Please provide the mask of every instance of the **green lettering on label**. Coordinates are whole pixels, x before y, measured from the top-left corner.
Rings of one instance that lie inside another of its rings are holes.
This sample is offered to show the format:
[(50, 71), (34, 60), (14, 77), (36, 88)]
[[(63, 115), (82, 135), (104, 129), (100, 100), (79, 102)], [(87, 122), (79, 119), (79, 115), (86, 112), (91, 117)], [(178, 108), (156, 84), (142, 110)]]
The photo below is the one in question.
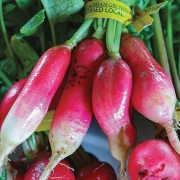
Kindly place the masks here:
[(88, 18), (109, 18), (117, 20), (127, 25), (131, 22), (132, 18), (132, 13), (130, 8), (123, 3), (119, 1), (115, 0), (111, 0), (111, 2), (110, 2), (107, 0), (92, 0), (94, 1), (89, 1), (85, 6), (85, 16), (86, 20)]

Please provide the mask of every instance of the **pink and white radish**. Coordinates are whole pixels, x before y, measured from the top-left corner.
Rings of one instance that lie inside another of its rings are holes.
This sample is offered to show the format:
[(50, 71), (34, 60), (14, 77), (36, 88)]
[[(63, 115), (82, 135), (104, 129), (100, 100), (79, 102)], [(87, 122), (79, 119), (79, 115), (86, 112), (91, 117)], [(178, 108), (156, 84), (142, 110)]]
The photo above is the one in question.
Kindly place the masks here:
[(71, 51), (68, 47), (64, 46), (58, 46), (49, 49), (44, 53), (38, 61), (31, 73), (22, 90), (14, 103), (11, 108), (4, 121), (2, 125), (1, 131), (0, 154), (0, 167), (7, 161), (7, 157), (16, 147), (27, 139), (36, 129), (44, 117), (47, 111), (52, 98), (53, 97), (63, 78), (70, 61)]
[(100, 40), (92, 39), (86, 39), (79, 44), (74, 50), (72, 54), (72, 65), (70, 68), (70, 73), (68, 81), (62, 94), (53, 118), (49, 134), (49, 139), (52, 151), (52, 155), (51, 159), (49, 163), (46, 167), (39, 180), (43, 180), (47, 179), (50, 173), (53, 169), (61, 160), (75, 152), (80, 145), (90, 125), (93, 113), (92, 109), (91, 96), (92, 85), (95, 73), (100, 63), (107, 57), (106, 53), (106, 49), (104, 45)]
[(132, 102), (135, 109), (144, 116), (150, 120), (161, 125), (166, 130), (170, 143), (179, 155), (180, 153), (180, 144), (174, 125), (178, 122), (173, 120), (175, 104), (176, 102), (176, 96), (172, 81), (168, 75), (152, 56), (142, 40), (137, 37), (131, 35), (125, 32), (122, 36), (121, 41), (120, 52), (122, 57), (127, 63), (130, 67), (132, 72), (133, 77)]
[(108, 59), (102, 63), (95, 77), (93, 87), (93, 108), (94, 114), (101, 128), (107, 136), (109, 142), (110, 150), (114, 158), (120, 161), (121, 165), (121, 176), (125, 175), (126, 165), (126, 160), (128, 151), (133, 147), (136, 141), (136, 132), (133, 126), (130, 121), (129, 113), (128, 108), (129, 110), (129, 102), (131, 93), (132, 85), (132, 77), (131, 72), (129, 68), (125, 62), (121, 59)]
[(1, 129), (0, 154), (0, 168), (8, 160), (8, 156), (15, 148), (29, 137), (34, 132), (41, 122), (46, 114), (48, 110), (51, 101), (56, 91), (61, 83), (67, 69), (69, 65), (71, 56), (71, 49), (76, 46), (79, 41), (83, 36), (84, 38), (84, 33), (88, 30), (94, 19), (88, 19), (84, 21), (84, 22), (72, 37), (72, 38), (61, 45), (53, 47), (47, 50), (40, 58), (30, 74), (30, 75), (22, 90), (14, 103), (11, 108), (4, 121)]
[[(119, 51), (119, 44), (114, 43), (116, 48), (115, 49), (112, 42), (110, 46), (107, 46), (110, 54), (109, 58), (102, 62), (95, 76), (93, 85), (92, 98), (93, 106), (93, 110), (95, 117), (101, 128), (106, 135), (107, 136), (112, 156), (120, 162), (120, 168), (121, 166), (120, 175), (120, 179), (127, 179), (126, 170), (126, 160), (128, 155), (128, 151), (134, 147), (136, 140), (136, 131), (135, 127), (131, 124), (129, 111), (130, 100), (132, 88), (132, 76), (130, 68), (124, 60), (120, 58)], [(107, 32), (107, 40), (113, 41), (113, 38), (117, 41), (121, 37), (113, 37), (112, 35), (113, 33), (117, 35), (119, 31), (120, 34), (119, 28), (115, 29), (116, 33), (112, 32), (111, 33), (110, 29), (113, 23), (117, 23), (116, 27), (120, 26), (119, 23), (113, 20), (109, 20), (108, 25)]]

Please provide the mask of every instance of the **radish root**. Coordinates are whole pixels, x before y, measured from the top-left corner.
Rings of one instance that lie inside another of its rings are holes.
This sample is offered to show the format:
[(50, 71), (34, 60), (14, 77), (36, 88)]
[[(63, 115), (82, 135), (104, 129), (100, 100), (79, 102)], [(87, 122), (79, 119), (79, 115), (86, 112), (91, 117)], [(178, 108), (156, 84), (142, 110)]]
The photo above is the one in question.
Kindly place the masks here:
[(9, 160), (8, 155), (12, 153), (16, 147), (17, 146), (12, 145), (11, 143), (7, 143), (7, 141), (4, 141), (6, 142), (2, 144), (2, 142), (0, 142), (0, 175), (2, 170), (3, 165), (7, 165), (8, 161), (10, 161), (10, 158)]
[(60, 161), (66, 157), (63, 156), (63, 152), (58, 152), (58, 151), (52, 155), (48, 164), (44, 170), (44, 171), (40, 177), (39, 180), (47, 180), (51, 172), (55, 168), (57, 164), (59, 164)]

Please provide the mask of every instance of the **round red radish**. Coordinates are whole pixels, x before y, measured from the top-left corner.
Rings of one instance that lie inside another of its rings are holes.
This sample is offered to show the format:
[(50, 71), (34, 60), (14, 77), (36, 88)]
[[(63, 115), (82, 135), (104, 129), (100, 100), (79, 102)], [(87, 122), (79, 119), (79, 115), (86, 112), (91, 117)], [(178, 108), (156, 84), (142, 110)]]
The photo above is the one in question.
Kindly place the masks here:
[(82, 168), (78, 173), (76, 179), (77, 180), (117, 180), (116, 174), (112, 166), (109, 164), (105, 162), (95, 162), (87, 166)]
[[(51, 155), (51, 153), (49, 152), (44, 152), (39, 155), (38, 156), (33, 162), (28, 169), (24, 177), (24, 180), (38, 180), (40, 176), (49, 162)], [(73, 170), (66, 160), (64, 159), (57, 165), (51, 173), (48, 179), (49, 180), (55, 179), (70, 180), (75, 180), (75, 178)]]
[(166, 141), (159, 139), (151, 139), (143, 142), (139, 144), (135, 147), (130, 155), (128, 163), (128, 170), (129, 176), (131, 180), (179, 180), (180, 178), (180, 160), (179, 156), (175, 151)]

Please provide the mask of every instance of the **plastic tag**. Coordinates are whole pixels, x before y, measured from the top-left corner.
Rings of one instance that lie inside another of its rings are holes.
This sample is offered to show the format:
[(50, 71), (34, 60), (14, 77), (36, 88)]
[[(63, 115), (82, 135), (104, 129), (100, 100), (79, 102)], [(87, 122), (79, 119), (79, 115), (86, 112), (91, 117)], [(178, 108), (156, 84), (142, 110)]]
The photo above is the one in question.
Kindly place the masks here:
[(175, 110), (175, 114), (178, 121), (180, 121), (180, 107), (176, 107)]
[(121, 22), (126, 25), (128, 25), (132, 20), (132, 13), (130, 8), (125, 4), (119, 1), (115, 0), (110, 0), (112, 1), (106, 0), (93, 0), (88, 2), (87, 2), (85, 6), (85, 19), (90, 18), (108, 18), (116, 20)]
[(138, 33), (141, 31), (147, 26), (151, 25), (153, 22), (153, 18), (149, 15), (157, 12), (158, 12), (160, 8), (164, 6), (168, 1), (166, 1), (161, 3), (160, 3), (149, 7), (143, 10), (138, 7), (136, 7), (134, 8), (135, 14), (133, 15), (132, 24), (135, 29)]
[(50, 110), (52, 111), (48, 111), (45, 116), (44, 118), (36, 130), (36, 132), (49, 130), (50, 128), (50, 127), (52, 120), (55, 110)]

